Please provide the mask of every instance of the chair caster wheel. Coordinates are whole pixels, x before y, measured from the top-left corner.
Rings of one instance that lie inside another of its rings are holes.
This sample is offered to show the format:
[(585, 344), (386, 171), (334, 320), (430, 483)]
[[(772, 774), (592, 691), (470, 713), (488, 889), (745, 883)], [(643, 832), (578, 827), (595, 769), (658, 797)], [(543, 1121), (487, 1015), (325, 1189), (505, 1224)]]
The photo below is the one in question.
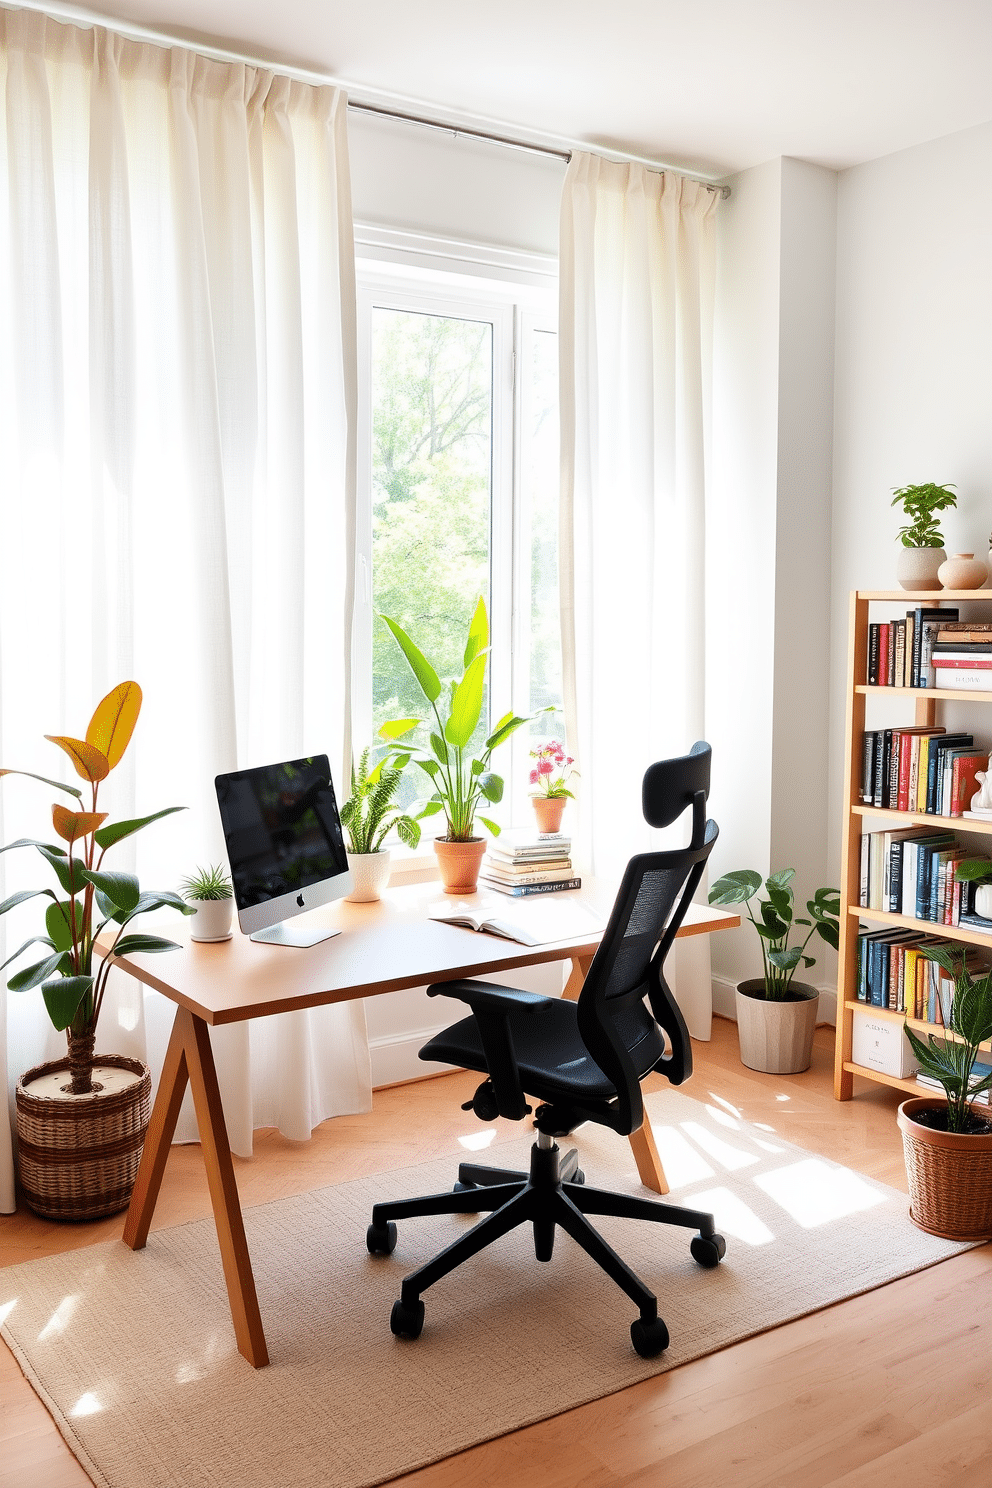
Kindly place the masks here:
[(408, 1306), (400, 1299), (394, 1303), (390, 1318), (390, 1329), (394, 1336), (415, 1339), (419, 1337), (423, 1327), (425, 1312), (424, 1302), (418, 1300), (412, 1307)]
[(654, 1358), (668, 1347), (670, 1340), (669, 1330), (663, 1320), (659, 1318), (652, 1322), (646, 1323), (638, 1317), (631, 1326), (630, 1333), (633, 1346), (639, 1356), (646, 1359)]
[(697, 1234), (690, 1243), (690, 1251), (693, 1258), (702, 1266), (706, 1268), (715, 1268), (726, 1253), (726, 1243), (724, 1237), (717, 1234), (708, 1237)]
[(387, 1255), (392, 1253), (397, 1243), (397, 1228), (395, 1222), (389, 1221), (383, 1229), (371, 1224), (367, 1227), (366, 1240), (367, 1248), (370, 1254), (380, 1254)]

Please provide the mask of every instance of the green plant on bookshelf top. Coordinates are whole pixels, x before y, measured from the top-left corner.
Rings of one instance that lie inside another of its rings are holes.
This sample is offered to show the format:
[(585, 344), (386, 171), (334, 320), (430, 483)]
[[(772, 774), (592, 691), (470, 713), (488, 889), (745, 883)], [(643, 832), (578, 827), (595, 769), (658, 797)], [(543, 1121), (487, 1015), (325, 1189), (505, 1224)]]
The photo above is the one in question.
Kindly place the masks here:
[[(965, 1133), (992, 1130), (992, 1122), (974, 1112), (972, 1102), (975, 1096), (992, 1088), (992, 1073), (976, 1080), (973, 1073), (980, 1046), (992, 1039), (992, 967), (975, 976), (967, 964), (967, 952), (959, 948), (932, 946), (927, 949), (928, 958), (937, 962), (955, 979), (948, 1026), (954, 1040), (929, 1034), (922, 1040), (906, 1022), (905, 1032), (923, 1073), (938, 1081), (944, 1090), (947, 1102), (946, 1116), (940, 1111), (935, 1119), (945, 1118), (948, 1132)], [(936, 1124), (933, 1118), (927, 1124)]]
[(942, 548), (945, 544), (935, 513), (956, 506), (956, 494), (952, 485), (940, 486), (932, 483), (895, 488), (891, 506), (901, 505), (908, 523), (899, 529), (898, 535), (904, 547), (917, 547)]

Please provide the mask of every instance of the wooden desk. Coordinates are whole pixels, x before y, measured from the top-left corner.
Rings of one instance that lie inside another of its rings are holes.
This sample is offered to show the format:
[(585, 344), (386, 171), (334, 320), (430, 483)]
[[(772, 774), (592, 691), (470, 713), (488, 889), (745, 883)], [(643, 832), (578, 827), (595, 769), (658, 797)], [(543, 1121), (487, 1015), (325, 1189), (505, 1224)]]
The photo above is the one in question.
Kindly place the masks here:
[[(182, 949), (165, 955), (137, 955), (121, 958), (119, 965), (178, 1004), (123, 1236), (133, 1250), (145, 1245), (187, 1082), (191, 1087), (238, 1348), (255, 1368), (269, 1362), (208, 1029), (207, 1027), (465, 977), (503, 977), (517, 968), (570, 959), (573, 967), (564, 995), (576, 996), (599, 942), (599, 934), (531, 947), (434, 922), (425, 917), (431, 907), (486, 906), (511, 919), (515, 901), (492, 893), (453, 901), (431, 883), (390, 890), (381, 902), (365, 905), (340, 902), (310, 913), (310, 922), (334, 924), (345, 933), (306, 949), (254, 943), (237, 931), (230, 941), (215, 944), (191, 943), (185, 926), (169, 928)], [(647, 1123), (631, 1140), (641, 1179), (660, 1193), (668, 1190)], [(679, 935), (699, 934), (740, 924), (738, 915), (692, 905)], [(573, 902), (585, 902), (605, 916), (613, 897), (599, 885), (567, 896)]]

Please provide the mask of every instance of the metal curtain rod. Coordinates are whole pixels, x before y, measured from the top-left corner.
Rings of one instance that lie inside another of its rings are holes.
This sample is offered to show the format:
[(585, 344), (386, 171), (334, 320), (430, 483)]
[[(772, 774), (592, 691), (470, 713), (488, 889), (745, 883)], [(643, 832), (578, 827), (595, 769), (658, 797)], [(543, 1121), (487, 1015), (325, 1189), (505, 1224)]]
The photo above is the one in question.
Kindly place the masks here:
[[(443, 121), (410, 111), (424, 106), (420, 101), (367, 88), (333, 76), (156, 30), (138, 23), (107, 16), (61, 0), (21, 0), (17, 8), (39, 11), (56, 19), (87, 26), (99, 26), (130, 38), (166, 47), (180, 46), (211, 59), (262, 68), (314, 86), (333, 86), (346, 92), (349, 109), (386, 117), (459, 136), (479, 139), (569, 162), (576, 151), (586, 151), (624, 162), (636, 163), (657, 171), (670, 171), (695, 181), (724, 198), (730, 196), (730, 188), (699, 175), (657, 160), (569, 139), (560, 139), (557, 145), (536, 143), (471, 125)], [(377, 96), (405, 106), (400, 108), (352, 99), (351, 90), (361, 94)], [(15, 8), (4, 0), (0, 1), (4, 8)]]

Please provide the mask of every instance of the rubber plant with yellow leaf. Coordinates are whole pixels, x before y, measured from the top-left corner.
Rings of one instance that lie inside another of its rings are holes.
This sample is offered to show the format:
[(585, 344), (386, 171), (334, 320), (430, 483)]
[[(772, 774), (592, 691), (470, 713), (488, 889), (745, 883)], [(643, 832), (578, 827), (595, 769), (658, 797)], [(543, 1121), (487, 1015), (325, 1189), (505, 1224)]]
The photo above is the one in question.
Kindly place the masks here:
[[(66, 736), (45, 735), (71, 759), (77, 773), (90, 789), (87, 803), (80, 788), (25, 771), (0, 768), (0, 775), (18, 774), (39, 780), (77, 799), (75, 805), (52, 804), (52, 822), (58, 843), (19, 838), (0, 850), (35, 847), (52, 870), (58, 887), (19, 891), (0, 903), (0, 916), (33, 897), (50, 899), (45, 915), (45, 932), (26, 941), (3, 965), (16, 961), (33, 945), (46, 947), (44, 958), (16, 972), (7, 983), (10, 990), (23, 991), (40, 986), (52, 1025), (67, 1035), (72, 1095), (91, 1093), (96, 1031), (110, 970), (115, 958), (134, 952), (156, 952), (177, 949), (176, 943), (155, 935), (125, 932), (137, 916), (168, 906), (187, 916), (195, 911), (171, 891), (140, 891), (138, 880), (131, 874), (106, 870), (103, 863), (108, 851), (152, 822), (184, 808), (170, 807), (141, 818), (110, 822), (107, 813), (98, 809), (101, 784), (119, 763), (131, 739), (143, 698), (139, 684), (126, 680), (100, 701), (82, 740)], [(109, 948), (94, 970), (94, 943), (105, 930), (110, 934)]]

